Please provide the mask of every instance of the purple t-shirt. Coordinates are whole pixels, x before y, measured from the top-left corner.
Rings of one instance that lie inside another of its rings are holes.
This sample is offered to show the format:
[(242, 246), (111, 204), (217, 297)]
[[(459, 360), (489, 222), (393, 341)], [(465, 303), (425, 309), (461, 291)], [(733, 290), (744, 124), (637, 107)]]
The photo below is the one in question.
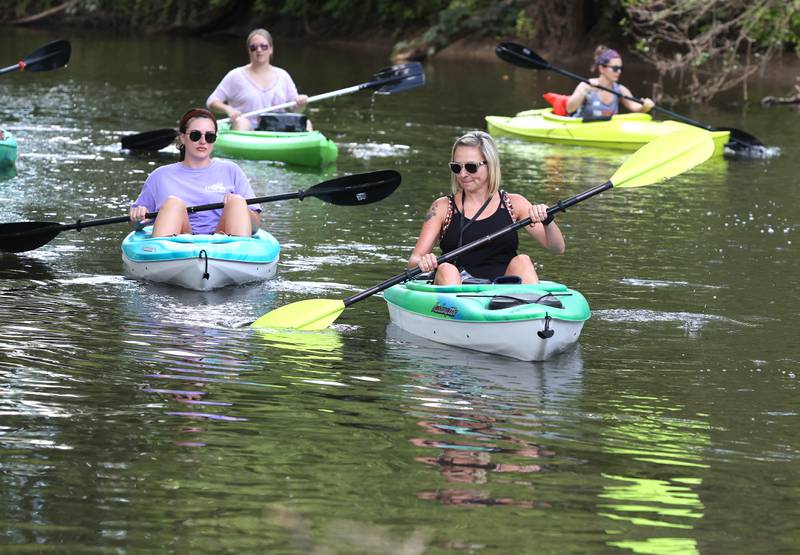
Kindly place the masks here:
[[(276, 72), (278, 77), (271, 88), (261, 89), (248, 75), (245, 65), (229, 71), (206, 101), (209, 108), (213, 101), (218, 100), (228, 104), (243, 113), (247, 113), (283, 103), (294, 101), (298, 95), (297, 89), (290, 75), (284, 69), (272, 66), (272, 70)], [(259, 122), (256, 116), (250, 120), (254, 126)]]
[[(246, 176), (239, 166), (232, 162), (214, 158), (206, 168), (188, 168), (179, 162), (159, 167), (148, 176), (138, 197), (131, 207), (144, 206), (150, 212), (158, 211), (169, 196), (175, 196), (183, 200), (187, 207), (222, 202), (226, 193), (235, 193), (249, 200), (255, 196), (252, 188)], [(222, 209), (197, 212), (188, 216), (194, 234), (213, 234), (222, 215)], [(250, 209), (261, 213), (260, 204), (251, 204)]]

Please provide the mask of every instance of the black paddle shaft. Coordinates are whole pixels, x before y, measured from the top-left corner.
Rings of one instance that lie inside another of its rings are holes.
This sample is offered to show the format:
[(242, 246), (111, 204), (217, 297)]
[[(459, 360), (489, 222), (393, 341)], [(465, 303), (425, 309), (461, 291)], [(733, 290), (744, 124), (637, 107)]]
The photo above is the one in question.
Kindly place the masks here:
[[(528, 217), (470, 243), (464, 245), (437, 258), (437, 265), (454, 259), (464, 253), (486, 244), (506, 234), (531, 224), (532, 220)], [(424, 272), (417, 266), (382, 282), (370, 288), (343, 300), (344, 307), (346, 307), (395, 285), (412, 279)], [(610, 181), (606, 182), (567, 199), (558, 201), (547, 209), (548, 216), (553, 216), (559, 212), (565, 212), (567, 208), (612, 188), (614, 184)]]

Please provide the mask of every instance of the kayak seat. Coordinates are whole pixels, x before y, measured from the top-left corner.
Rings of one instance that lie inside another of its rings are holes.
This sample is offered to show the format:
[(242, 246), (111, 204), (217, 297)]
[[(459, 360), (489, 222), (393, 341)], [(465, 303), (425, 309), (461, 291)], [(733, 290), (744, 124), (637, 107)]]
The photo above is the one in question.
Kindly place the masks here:
[(582, 122), (585, 123), (600, 122), (604, 122), (611, 121), (612, 117), (611, 115), (601, 115), (597, 116), (588, 114), (582, 117)]
[(522, 277), (515, 275), (502, 275), (504, 276), (499, 276), (495, 278), (492, 282), (494, 284), (522, 284)]
[(560, 300), (552, 294), (547, 294), (543, 295), (539, 294), (519, 293), (520, 294), (498, 295), (494, 295), (488, 306), (488, 310), (498, 310), (505, 309), (526, 304), (540, 304), (560, 309), (564, 308)]
[(261, 131), (299, 132), (307, 131), (307, 116), (302, 114), (290, 113), (282, 113), (280, 112), (261, 115), (256, 130)]

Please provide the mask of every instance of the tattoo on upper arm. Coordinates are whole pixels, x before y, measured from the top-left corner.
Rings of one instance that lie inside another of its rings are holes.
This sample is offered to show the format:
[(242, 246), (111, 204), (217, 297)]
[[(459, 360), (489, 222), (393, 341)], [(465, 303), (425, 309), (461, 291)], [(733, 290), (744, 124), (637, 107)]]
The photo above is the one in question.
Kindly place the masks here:
[(433, 203), (427, 212), (424, 221), (426, 222), (436, 216), (436, 203)]

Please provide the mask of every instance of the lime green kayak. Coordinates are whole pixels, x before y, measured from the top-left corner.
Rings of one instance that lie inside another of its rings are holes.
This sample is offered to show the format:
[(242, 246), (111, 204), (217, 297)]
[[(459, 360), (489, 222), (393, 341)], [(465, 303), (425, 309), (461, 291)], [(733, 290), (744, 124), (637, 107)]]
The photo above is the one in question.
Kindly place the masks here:
[(291, 164), (318, 167), (332, 163), (338, 158), (338, 149), (335, 143), (318, 131), (300, 132), (265, 131), (233, 131), (226, 125), (220, 125), (217, 140), (214, 146), (214, 153), (223, 157), (254, 160), (264, 160), (279, 161)]
[(0, 140), (0, 165), (14, 164), (17, 156), (17, 145), (12, 134), (8, 131), (0, 129), (0, 136), (3, 136)]
[[(551, 107), (520, 112), (515, 117), (486, 116), (487, 127), (490, 134), (497, 136), (510, 136), (540, 142), (630, 150), (635, 150), (655, 139), (673, 132), (697, 127), (675, 121), (656, 121), (647, 113), (632, 113), (618, 114), (606, 121), (584, 122), (578, 118), (553, 115)], [(727, 131), (710, 132), (715, 144), (715, 154), (722, 154), (731, 134)]]
[(440, 343), (526, 360), (545, 360), (570, 348), (577, 342), (584, 323), (591, 315), (587, 300), (578, 292), (558, 283), (546, 281), (531, 285), (513, 284), (502, 284), (439, 286), (419, 281), (409, 281), (390, 288), (384, 292), (392, 323), (412, 334)]

